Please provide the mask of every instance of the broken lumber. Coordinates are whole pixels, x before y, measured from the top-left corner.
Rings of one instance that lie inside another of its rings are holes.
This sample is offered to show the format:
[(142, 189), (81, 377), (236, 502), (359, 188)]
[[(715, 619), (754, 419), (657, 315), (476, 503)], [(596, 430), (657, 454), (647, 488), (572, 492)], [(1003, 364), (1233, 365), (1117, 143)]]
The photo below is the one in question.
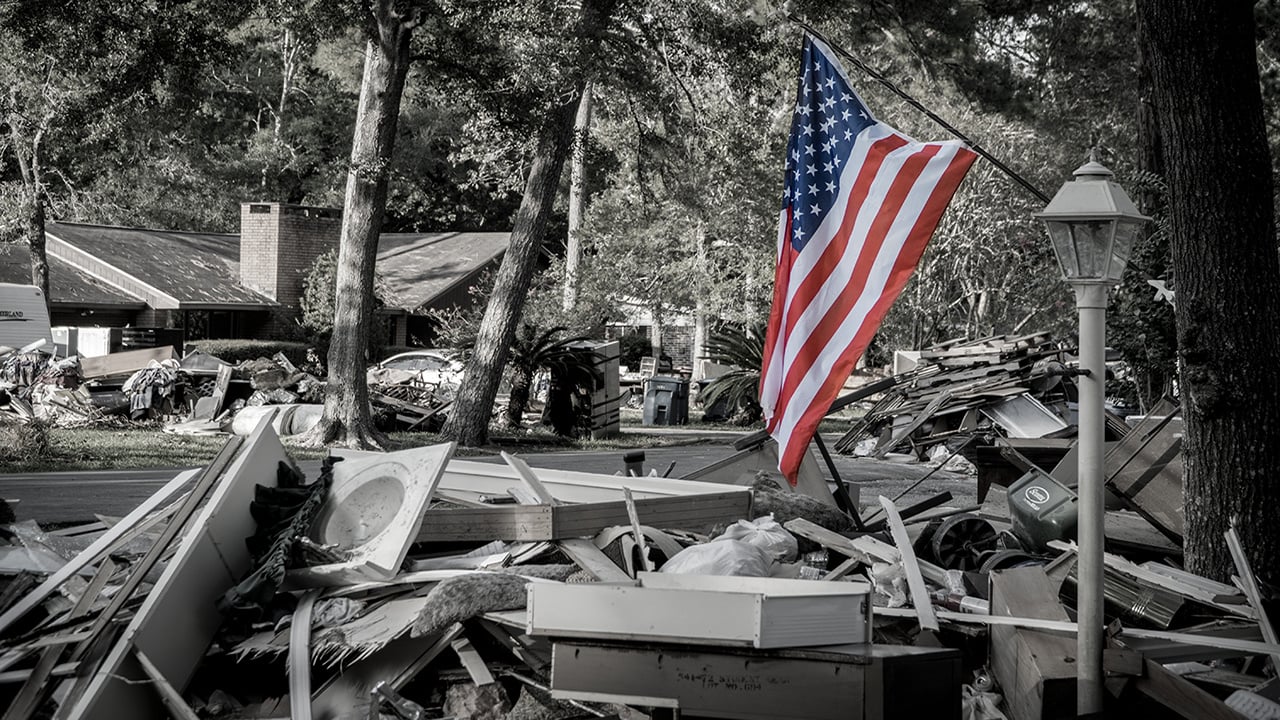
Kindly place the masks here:
[(930, 596), (926, 587), (908, 534), (896, 507), (892, 501), (883, 496), (879, 496), (879, 501), (885, 512), (891, 534), (900, 554), (912, 600), (921, 628), (925, 630), (937, 631), (939, 627)]
[[(991, 628), (989, 661), (998, 682), (1003, 689), (1012, 716), (1021, 720), (1052, 720), (1076, 717), (1077, 668), (1075, 663), (1076, 643), (1074, 638), (1028, 629), (1004, 626)], [(990, 611), (994, 615), (1037, 618), (1061, 622), (1070, 620), (1057, 598), (1057, 592), (1041, 567), (1030, 566), (991, 573)]]

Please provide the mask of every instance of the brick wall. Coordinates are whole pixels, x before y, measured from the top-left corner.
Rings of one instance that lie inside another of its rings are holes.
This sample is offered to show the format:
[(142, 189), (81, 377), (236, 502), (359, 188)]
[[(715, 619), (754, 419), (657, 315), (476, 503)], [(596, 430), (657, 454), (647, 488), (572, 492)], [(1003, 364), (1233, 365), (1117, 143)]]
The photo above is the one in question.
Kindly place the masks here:
[(338, 246), (341, 228), (341, 210), (302, 206), (279, 203), (244, 203), (241, 207), (240, 268), (241, 283), (277, 301), (281, 306), (273, 315), (266, 333), (272, 335), (286, 333), (293, 329), (293, 319), (298, 316), (304, 281), (316, 258), (325, 251)]

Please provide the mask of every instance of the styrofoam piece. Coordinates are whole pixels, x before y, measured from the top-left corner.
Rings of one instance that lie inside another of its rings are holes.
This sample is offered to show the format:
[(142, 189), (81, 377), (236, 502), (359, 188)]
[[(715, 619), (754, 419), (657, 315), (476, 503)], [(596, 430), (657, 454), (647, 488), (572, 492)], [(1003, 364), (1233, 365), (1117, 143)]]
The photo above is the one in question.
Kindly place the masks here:
[(326, 545), (335, 545), (348, 556), (346, 561), (295, 570), (289, 574), (289, 584), (297, 586), (338, 586), (371, 581), (384, 581), (395, 576), (422, 524), (425, 509), (431, 499), (455, 447), (453, 443), (347, 459), (334, 465), (330, 495), (310, 527), (311, 540)]
[(866, 583), (842, 582), (829, 583), (772, 578), (678, 575), (642, 572), (637, 579), (639, 585), (534, 583), (529, 586), (527, 633), (534, 635), (759, 648), (803, 647), (871, 642), (870, 587)]

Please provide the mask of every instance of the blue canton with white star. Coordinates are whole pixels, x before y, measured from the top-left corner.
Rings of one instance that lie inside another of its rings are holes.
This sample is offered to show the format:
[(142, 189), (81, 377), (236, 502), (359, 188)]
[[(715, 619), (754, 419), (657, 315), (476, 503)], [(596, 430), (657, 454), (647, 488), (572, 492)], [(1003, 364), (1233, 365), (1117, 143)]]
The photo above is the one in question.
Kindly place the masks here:
[(801, 251), (835, 204), (842, 167), (858, 134), (876, 121), (844, 79), (834, 62), (810, 37), (806, 36), (802, 54), (803, 72), (801, 76), (788, 149), (783, 207), (792, 207), (791, 244), (796, 251)]

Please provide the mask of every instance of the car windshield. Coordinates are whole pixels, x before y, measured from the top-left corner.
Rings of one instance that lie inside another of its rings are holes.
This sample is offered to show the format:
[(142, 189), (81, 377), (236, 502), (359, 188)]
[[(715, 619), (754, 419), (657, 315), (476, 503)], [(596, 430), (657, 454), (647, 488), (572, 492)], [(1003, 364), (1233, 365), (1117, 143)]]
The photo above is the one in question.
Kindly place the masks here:
[(413, 356), (390, 360), (385, 363), (384, 367), (392, 369), (412, 371), (437, 370), (442, 370), (447, 369), (447, 364), (441, 359), (429, 356)]

